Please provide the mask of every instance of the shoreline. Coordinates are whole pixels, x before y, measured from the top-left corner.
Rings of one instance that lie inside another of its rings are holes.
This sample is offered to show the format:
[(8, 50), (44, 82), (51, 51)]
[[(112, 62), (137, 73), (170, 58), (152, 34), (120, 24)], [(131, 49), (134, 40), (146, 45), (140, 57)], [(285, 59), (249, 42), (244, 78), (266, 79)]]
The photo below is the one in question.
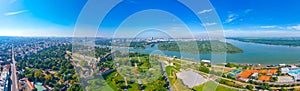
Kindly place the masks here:
[(236, 39), (230, 39), (228, 40), (233, 40), (241, 42), (250, 43), (263, 45), (270, 46), (274, 46), (287, 47), (293, 47), (300, 48), (300, 45), (291, 45), (277, 44), (272, 44), (262, 43), (254, 42), (244, 41)]
[[(224, 62), (226, 63), (216, 64), (212, 64), (215, 65), (227, 65), (225, 64), (229, 63), (237, 65), (250, 66), (256, 66), (269, 67), (267, 66), (272, 67), (277, 67), (281, 65), (286, 65), (284, 66), (292, 65), (296, 65), (300, 64), (300, 63), (286, 63), (272, 64), (266, 64), (252, 63), (244, 63), (230, 62)], [(200, 63), (201, 60), (197, 61), (191, 59), (177, 58), (175, 58), (180, 60), (182, 61), (196, 63)], [(163, 55), (159, 55), (159, 56), (164, 57), (170, 59), (174, 58), (174, 57), (167, 56)], [(201, 59), (204, 60), (206, 59)]]

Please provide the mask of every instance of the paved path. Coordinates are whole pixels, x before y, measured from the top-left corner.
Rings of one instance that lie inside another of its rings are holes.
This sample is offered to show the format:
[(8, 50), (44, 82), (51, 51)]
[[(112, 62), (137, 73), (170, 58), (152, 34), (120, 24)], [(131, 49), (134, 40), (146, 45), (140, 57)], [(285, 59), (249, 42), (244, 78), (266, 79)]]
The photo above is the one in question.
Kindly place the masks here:
[(11, 66), (11, 81), (12, 79), (11, 91), (18, 91), (18, 82), (16, 81), (18, 81), (16, 73), (16, 67), (15, 66), (16, 62), (14, 56), (14, 50), (12, 45), (12, 62), (13, 62)]
[(158, 60), (160, 63), (162, 67), (164, 75), (166, 78), (167, 83), (170, 83), (168, 85), (169, 91), (173, 91), (173, 89), (172, 89), (170, 81), (166, 72), (166, 67), (163, 61), (159, 60)]

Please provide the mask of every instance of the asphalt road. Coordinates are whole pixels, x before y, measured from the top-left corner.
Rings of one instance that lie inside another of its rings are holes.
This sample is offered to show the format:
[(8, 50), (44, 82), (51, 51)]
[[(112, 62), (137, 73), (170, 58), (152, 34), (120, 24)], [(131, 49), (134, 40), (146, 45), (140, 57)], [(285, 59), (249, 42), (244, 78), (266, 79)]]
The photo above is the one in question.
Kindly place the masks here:
[(17, 81), (16, 71), (16, 67), (15, 66), (16, 62), (14, 58), (14, 54), (13, 49), (12, 47), (12, 62), (13, 62), (11, 66), (11, 81), (12, 79), (11, 91), (18, 91), (18, 86), (17, 82), (18, 80)]

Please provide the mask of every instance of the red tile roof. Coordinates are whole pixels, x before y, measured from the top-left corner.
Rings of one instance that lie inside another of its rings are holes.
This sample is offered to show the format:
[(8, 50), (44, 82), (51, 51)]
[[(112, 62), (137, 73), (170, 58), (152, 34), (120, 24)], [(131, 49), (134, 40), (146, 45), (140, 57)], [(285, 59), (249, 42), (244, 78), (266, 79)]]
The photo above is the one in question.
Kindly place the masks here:
[(264, 81), (270, 81), (271, 77), (272, 76), (263, 76), (265, 75), (261, 76), (257, 79), (259, 80)]

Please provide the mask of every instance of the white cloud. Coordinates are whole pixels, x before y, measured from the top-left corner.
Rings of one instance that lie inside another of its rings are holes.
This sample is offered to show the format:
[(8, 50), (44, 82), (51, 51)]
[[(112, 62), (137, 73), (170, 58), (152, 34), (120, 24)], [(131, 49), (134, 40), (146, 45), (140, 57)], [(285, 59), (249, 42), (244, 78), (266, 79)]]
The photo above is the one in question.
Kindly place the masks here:
[(5, 16), (8, 16), (15, 15), (27, 12), (27, 10), (20, 10), (22, 11), (17, 11), (4, 13)]
[(270, 26), (260, 26), (260, 28), (265, 28), (266, 29), (273, 28), (277, 28), (279, 26), (272, 25)]
[(261, 26), (257, 27), (259, 28), (266, 29), (272, 29), (285, 30), (300, 30), (300, 24), (296, 25), (288, 26), (286, 26), (271, 25)]
[(212, 11), (214, 10), (212, 9), (208, 9), (200, 11), (199, 10), (198, 14), (202, 14), (211, 12)]
[(226, 21), (225, 19), (225, 23), (231, 23), (235, 21), (243, 21), (245, 17), (246, 18), (247, 18), (247, 14), (253, 11), (252, 9), (247, 9), (245, 10), (239, 11), (234, 13), (232, 12), (228, 15)]
[(210, 26), (218, 24), (214, 22), (212, 23), (204, 23), (203, 26)]
[(233, 21), (235, 19), (231, 18), (228, 18), (226, 21), (226, 23), (229, 23)]
[(269, 25), (265, 26), (259, 26), (259, 28), (266, 29), (277, 29), (281, 30), (284, 29), (288, 29), (286, 27), (275, 25)]
[(246, 14), (247, 14), (253, 10), (251, 9), (247, 9), (243, 12)]
[(292, 26), (288, 26), (287, 29), (300, 30), (300, 24)]
[(229, 14), (225, 22), (226, 23), (230, 23), (237, 19), (238, 15), (234, 14)]

